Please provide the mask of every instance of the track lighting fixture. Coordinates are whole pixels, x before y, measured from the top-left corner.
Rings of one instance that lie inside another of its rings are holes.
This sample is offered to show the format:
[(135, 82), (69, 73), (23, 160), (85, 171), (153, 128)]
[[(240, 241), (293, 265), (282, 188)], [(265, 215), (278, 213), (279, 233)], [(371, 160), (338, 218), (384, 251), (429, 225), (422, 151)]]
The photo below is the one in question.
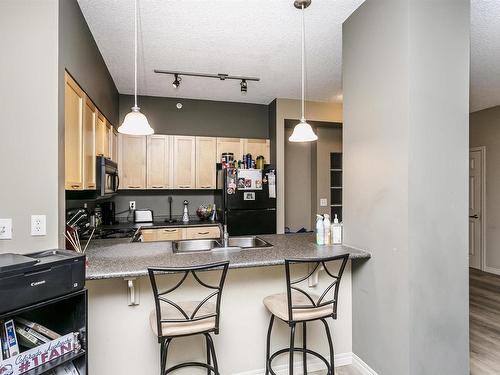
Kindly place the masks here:
[(213, 74), (207, 73), (184, 72), (178, 71), (171, 71), (155, 69), (153, 72), (161, 74), (170, 74), (174, 76), (173, 87), (178, 88), (182, 80), (180, 76), (189, 76), (196, 77), (213, 78), (218, 79), (222, 81), (229, 80), (240, 80), (241, 93), (245, 94), (248, 88), (247, 81), (260, 81), (260, 78), (256, 77), (237, 76), (233, 76), (228, 74), (222, 73)]
[(174, 74), (174, 76), (173, 87), (177, 89), (180, 85), (180, 83), (182, 79), (178, 74)]

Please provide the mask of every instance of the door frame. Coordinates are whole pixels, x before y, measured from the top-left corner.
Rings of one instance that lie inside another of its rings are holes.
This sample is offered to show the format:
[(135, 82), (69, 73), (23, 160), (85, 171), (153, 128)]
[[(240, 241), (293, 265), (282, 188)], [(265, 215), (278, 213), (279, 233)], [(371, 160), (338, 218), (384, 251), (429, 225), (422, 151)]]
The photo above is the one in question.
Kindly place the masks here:
[(470, 147), (469, 152), (475, 151), (479, 151), (481, 155), (481, 222), (481, 244), (480, 249), (481, 253), (480, 260), (480, 270), (488, 272), (498, 274), (500, 274), (500, 269), (492, 268), (486, 266), (486, 146), (479, 146), (477, 147)]

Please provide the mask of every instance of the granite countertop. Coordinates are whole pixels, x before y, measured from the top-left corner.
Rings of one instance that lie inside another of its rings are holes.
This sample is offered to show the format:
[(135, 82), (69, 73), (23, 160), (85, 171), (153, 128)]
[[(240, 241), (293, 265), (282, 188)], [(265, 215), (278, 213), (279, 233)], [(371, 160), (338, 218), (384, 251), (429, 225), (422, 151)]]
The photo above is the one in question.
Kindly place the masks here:
[(300, 234), (262, 235), (258, 236), (273, 245), (273, 247), (224, 251), (211, 251), (191, 253), (172, 253), (172, 242), (130, 242), (130, 239), (108, 239), (91, 241), (87, 250), (88, 266), (86, 276), (87, 280), (92, 280), (142, 276), (147, 275), (147, 268), (151, 266), (166, 267), (183, 267), (207, 264), (228, 260), (231, 268), (245, 268), (278, 265), (284, 264), (284, 258), (309, 258), (326, 257), (348, 253), (351, 259), (366, 259), (372, 256), (368, 252), (342, 245), (319, 246), (315, 244), (314, 234), (310, 233)]

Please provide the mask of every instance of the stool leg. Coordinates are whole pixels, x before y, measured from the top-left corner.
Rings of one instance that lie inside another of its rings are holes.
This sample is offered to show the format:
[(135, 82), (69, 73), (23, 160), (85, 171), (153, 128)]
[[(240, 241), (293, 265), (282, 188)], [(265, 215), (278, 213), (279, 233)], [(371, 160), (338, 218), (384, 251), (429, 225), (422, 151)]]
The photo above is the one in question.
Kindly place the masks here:
[(334, 366), (334, 350), (331, 336), (328, 323), (325, 319), (321, 319), (325, 327), (327, 337), (329, 346), (330, 356), (330, 370), (329, 375), (334, 375), (335, 371)]
[(271, 315), (270, 322), (269, 324), (267, 336), (266, 353), (266, 370), (265, 375), (269, 375), (270, 366), (269, 362), (270, 354), (270, 350), (271, 336), (274, 319), (274, 315), (272, 313)]
[[(207, 334), (205, 334), (206, 344), (207, 363), (209, 365), (211, 365), (211, 360), (210, 345), (209, 340), (207, 336), (209, 335)], [(207, 369), (207, 375), (211, 375), (211, 370), (209, 369)]]
[(303, 357), (303, 374), (306, 375), (307, 375), (307, 354), (305, 351), (305, 350), (307, 347), (307, 334), (306, 321), (304, 321), (303, 324), (303, 350), (304, 348)]
[(290, 335), (289, 362), (289, 375), (293, 375), (294, 371), (294, 349), (295, 329), (295, 323), (292, 323), (290, 327)]
[(210, 349), (212, 354), (213, 362), (213, 366), (215, 371), (215, 375), (221, 375), (219, 374), (217, 358), (216, 356), (214, 344), (212, 338), (208, 332), (206, 335), (206, 336), (210, 345)]
[(172, 339), (162, 339), (160, 349), (160, 361), (161, 375), (165, 375), (166, 369), (167, 358), (168, 350), (170, 343)]

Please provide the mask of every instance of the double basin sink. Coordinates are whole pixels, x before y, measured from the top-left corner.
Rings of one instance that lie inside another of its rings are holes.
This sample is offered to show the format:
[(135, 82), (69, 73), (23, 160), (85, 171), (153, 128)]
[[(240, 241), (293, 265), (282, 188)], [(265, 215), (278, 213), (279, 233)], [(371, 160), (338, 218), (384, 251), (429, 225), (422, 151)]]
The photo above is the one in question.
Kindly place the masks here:
[(246, 237), (230, 237), (227, 246), (224, 246), (223, 242), (219, 240), (209, 239), (190, 240), (172, 241), (172, 248), (174, 253), (185, 253), (211, 251), (227, 251), (234, 250), (238, 251), (244, 249), (261, 248), (273, 246), (270, 243), (256, 236), (250, 236)]

